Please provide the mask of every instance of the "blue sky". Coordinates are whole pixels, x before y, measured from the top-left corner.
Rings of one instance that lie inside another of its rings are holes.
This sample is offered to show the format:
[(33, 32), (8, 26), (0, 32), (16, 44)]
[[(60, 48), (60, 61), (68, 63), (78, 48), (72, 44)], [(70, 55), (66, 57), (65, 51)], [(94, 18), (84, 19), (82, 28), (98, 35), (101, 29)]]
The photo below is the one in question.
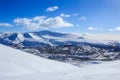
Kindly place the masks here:
[(0, 0), (0, 32), (19, 32), (34, 31), (47, 30), (65, 32), (70, 32), (83, 33), (106, 34), (120, 34), (120, 0)]

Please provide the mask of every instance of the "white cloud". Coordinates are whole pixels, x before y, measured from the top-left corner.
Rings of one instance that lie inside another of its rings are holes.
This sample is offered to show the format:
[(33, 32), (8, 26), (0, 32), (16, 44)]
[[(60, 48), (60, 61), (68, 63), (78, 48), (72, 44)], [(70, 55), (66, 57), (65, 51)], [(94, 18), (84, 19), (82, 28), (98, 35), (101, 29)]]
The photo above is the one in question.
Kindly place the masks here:
[(115, 30), (120, 31), (120, 27), (116, 27), (118, 28), (115, 28)]
[(76, 13), (74, 14), (72, 15), (74, 16), (78, 16), (80, 14)]
[(52, 6), (54, 7), (49, 7), (45, 10), (48, 11), (54, 11), (58, 9), (60, 7), (56, 6)]
[(119, 34), (108, 34), (103, 33), (99, 34), (90, 34), (92, 35), (87, 38), (92, 39), (94, 39), (99, 41), (100, 40), (120, 40), (120, 38)]
[(69, 14), (65, 14), (61, 13), (60, 16), (63, 17), (70, 17), (70, 15)]
[(88, 27), (88, 30), (95, 30), (97, 28), (92, 27)]
[(83, 16), (78, 19), (80, 20), (87, 20), (86, 17)]
[(108, 29), (108, 31), (114, 31), (114, 29)]
[(29, 30), (35, 30), (41, 28), (58, 28), (67, 27), (71, 27), (74, 25), (70, 23), (69, 23), (59, 16), (55, 17), (51, 18), (53, 17), (47, 18), (45, 17), (47, 16), (36, 16), (38, 17), (28, 18), (20, 18), (14, 19), (14, 23), (16, 23), (18, 25), (22, 25)]
[(111, 29), (113, 28), (107, 30), (110, 31), (120, 31), (120, 26), (115, 28)]
[(5, 27), (12, 27), (12, 25), (8, 23), (0, 23), (0, 26)]

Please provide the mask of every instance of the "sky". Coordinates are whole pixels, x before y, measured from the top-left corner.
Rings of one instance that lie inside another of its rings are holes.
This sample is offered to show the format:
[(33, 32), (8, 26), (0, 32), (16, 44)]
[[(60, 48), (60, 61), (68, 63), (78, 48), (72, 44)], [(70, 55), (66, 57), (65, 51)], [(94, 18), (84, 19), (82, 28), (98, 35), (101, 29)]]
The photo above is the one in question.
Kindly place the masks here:
[(62, 32), (78, 33), (82, 33), (101, 34), (106, 34), (119, 35), (120, 33), (120, 0), (0, 0), (0, 32), (26, 32), (37, 31), (46, 30)]

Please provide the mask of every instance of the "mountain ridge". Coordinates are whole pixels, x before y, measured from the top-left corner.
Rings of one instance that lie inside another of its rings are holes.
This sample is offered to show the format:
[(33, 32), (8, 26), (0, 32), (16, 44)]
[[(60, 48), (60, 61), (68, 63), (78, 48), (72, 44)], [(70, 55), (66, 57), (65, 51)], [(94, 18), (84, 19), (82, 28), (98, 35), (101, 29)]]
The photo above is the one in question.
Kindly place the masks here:
[(82, 44), (84, 43), (88, 44), (86, 43), (99, 44), (108, 44), (116, 42), (114, 41), (109, 40), (111, 41), (100, 40), (102, 41), (98, 40), (100, 41), (96, 40), (91, 40), (86, 37), (88, 37), (90, 36), (81, 35), (81, 36), (73, 34), (67, 33), (63, 33), (55, 32), (44, 30), (45, 31), (31, 32), (26, 32), (10, 33), (0, 33), (0, 43), (1, 43), (5, 44), (4, 43), (8, 44), (6, 43), (11, 44), (19, 44), (25, 46), (37, 46), (50, 45), (54, 46), (59, 45), (57, 46), (62, 45), (78, 45), (82, 43)]
[(100, 41), (88, 39), (89, 36), (86, 37), (86, 35), (81, 36), (73, 34), (69, 34), (47, 31), (38, 31), (40, 32), (20, 33), (1, 33), (0, 36), (0, 43), (25, 51), (39, 56), (42, 57), (51, 59), (66, 62), (70, 62), (70, 60), (76, 63), (78, 60), (78, 65), (80, 61), (97, 60), (113, 60), (120, 59), (120, 43), (116, 41), (106, 41), (98, 40)]

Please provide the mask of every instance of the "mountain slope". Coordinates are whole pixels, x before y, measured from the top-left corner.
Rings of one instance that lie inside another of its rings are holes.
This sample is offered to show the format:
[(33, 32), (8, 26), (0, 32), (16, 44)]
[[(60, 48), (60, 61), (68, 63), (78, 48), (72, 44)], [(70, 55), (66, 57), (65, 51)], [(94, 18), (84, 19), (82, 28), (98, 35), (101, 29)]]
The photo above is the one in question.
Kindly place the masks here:
[(87, 43), (92, 44), (110, 44), (114, 42), (115, 41), (95, 40), (91, 40), (87, 38), (90, 37), (85, 35), (85, 34), (80, 36), (78, 35), (72, 34), (62, 33), (47, 31), (37, 31), (39, 32), (34, 32), (18, 33), (0, 33), (0, 43), (7, 44), (7, 45), (11, 45), (15, 44), (25, 46), (36, 46), (49, 45), (47, 44), (54, 46), (59, 45), (57, 46), (62, 45), (74, 45), (85, 44), (89, 44)]
[(89, 80), (119, 80), (120, 78), (120, 63), (119, 59), (118, 61), (107, 62), (99, 64), (93, 64), (91, 65), (78, 68), (75, 67), (68, 64), (58, 62), (42, 58), (26, 53), (18, 50), (16, 50), (6, 46), (0, 45), (0, 80)]
[[(47, 72), (54, 72), (74, 69), (77, 68), (71, 65), (59, 62), (46, 59), (35, 56), (31, 54), (26, 53), (21, 51), (10, 48), (11, 47), (4, 46), (0, 44), (0, 75), (19, 75), (30, 74), (40, 72), (42, 73)], [(65, 68), (66, 67), (68, 68)]]
[(65, 33), (61, 33), (48, 31), (37, 31), (39, 32), (34, 32), (16, 33), (0, 33), (0, 43), (16, 48), (30, 53), (35, 54), (42, 57), (52, 59), (66, 62), (70, 62), (71, 60), (77, 62), (75, 61), (79, 61), (78, 63), (78, 65), (80, 61), (93, 60), (113, 60), (120, 59), (120, 42), (118, 41), (95, 40), (89, 39), (89, 35), (84, 34), (80, 36), (78, 35)]

